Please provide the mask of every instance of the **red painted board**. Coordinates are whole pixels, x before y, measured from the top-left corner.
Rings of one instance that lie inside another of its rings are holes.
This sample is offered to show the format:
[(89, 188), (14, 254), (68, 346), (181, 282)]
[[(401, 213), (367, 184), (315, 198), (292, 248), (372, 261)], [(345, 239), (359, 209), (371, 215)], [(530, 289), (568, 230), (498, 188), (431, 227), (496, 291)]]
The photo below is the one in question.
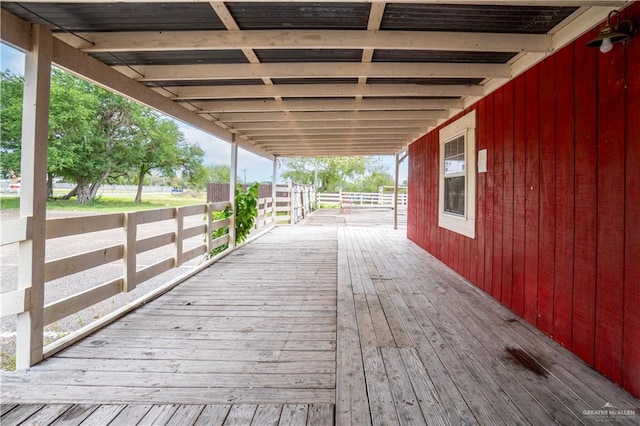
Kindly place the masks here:
[(525, 211), (525, 280), (524, 289), (525, 293), (524, 312), (524, 318), (534, 326), (537, 322), (538, 273), (539, 227), (539, 196), (540, 192), (539, 181), (539, 127), (540, 123), (539, 116), (539, 83), (538, 68), (534, 67), (525, 73), (525, 144), (526, 154), (525, 177), (526, 190)]
[(577, 41), (574, 54), (575, 60), (575, 69), (580, 71), (575, 74), (575, 182), (574, 197), (575, 201), (574, 268), (574, 282), (572, 318), (572, 351), (592, 366), (595, 362), (595, 306), (596, 284), (596, 222), (597, 180), (596, 176), (597, 162), (597, 72), (596, 63), (598, 50), (583, 47), (596, 33), (592, 31)]
[[(486, 217), (485, 213), (486, 209), (486, 177), (487, 173), (477, 173), (477, 192), (476, 197), (477, 201), (476, 212), (476, 227), (477, 249), (476, 272), (476, 280), (475, 282), (480, 289), (485, 289), (485, 225)], [(480, 101), (477, 109), (476, 122), (476, 150), (486, 149), (486, 98)]]
[(525, 235), (526, 182), (525, 178), (526, 156), (525, 139), (526, 135), (525, 126), (525, 80), (523, 75), (514, 80), (514, 121), (513, 168), (513, 196), (514, 200), (513, 223), (513, 266), (512, 307), (513, 311), (520, 316), (524, 316)]
[(495, 171), (494, 166), (494, 126), (494, 106), (495, 96), (491, 95), (486, 98), (485, 107), (485, 146), (487, 150), (487, 172), (485, 175), (485, 219), (484, 223), (485, 235), (485, 277), (484, 279), (485, 285), (484, 289), (487, 293), (492, 294), (493, 258), (493, 240), (494, 236), (493, 229), (494, 205), (493, 192), (495, 191), (494, 180)]
[(503, 90), (499, 90), (493, 93), (494, 101), (494, 134), (493, 153), (492, 157), (493, 161), (493, 224), (492, 228), (493, 240), (492, 288), (491, 293), (494, 298), (500, 301), (502, 292), (502, 255), (503, 233), (503, 203), (504, 181), (503, 174), (504, 152), (504, 129), (503, 121), (504, 99)]
[(512, 308), (513, 266), (513, 247), (514, 243), (513, 238), (514, 200), (514, 124), (514, 84), (511, 82), (503, 87), (504, 94), (503, 105), (503, 132), (504, 136), (503, 151), (503, 235), (502, 258), (502, 291), (500, 300), (506, 306)]
[(625, 84), (624, 80), (625, 58), (623, 48), (614, 49), (606, 55), (598, 55), (598, 174), (597, 235), (598, 239), (596, 279), (597, 277), (595, 360), (597, 369), (617, 383), (622, 383), (623, 288), (624, 272), (624, 223), (625, 193), (624, 189), (625, 177), (624, 173), (625, 137)]
[(539, 126), (540, 132), (539, 147), (540, 159), (539, 186), (540, 190), (539, 227), (539, 252), (538, 275), (538, 312), (537, 327), (548, 335), (553, 336), (553, 327), (554, 307), (553, 303), (555, 276), (555, 219), (556, 183), (555, 179), (556, 167), (555, 151), (556, 147), (555, 134), (556, 121), (555, 74), (555, 54), (539, 64), (539, 115), (540, 121)]
[[(626, 188), (625, 259), (624, 316), (623, 351), (623, 386), (635, 396), (640, 398), (640, 38), (636, 37), (628, 41), (627, 52), (627, 93), (626, 116), (627, 127), (626, 136)], [(640, 20), (640, 6), (630, 7), (629, 11), (635, 10), (636, 20)]]
[(565, 347), (570, 347), (572, 331), (572, 314), (574, 251), (574, 181), (575, 165), (574, 134), (575, 130), (574, 55), (574, 45), (569, 45), (555, 55), (555, 91), (557, 99), (557, 115), (555, 139), (556, 143), (556, 167), (555, 182), (556, 186), (555, 203), (556, 232), (555, 239), (555, 280), (553, 300), (554, 308), (554, 338)]

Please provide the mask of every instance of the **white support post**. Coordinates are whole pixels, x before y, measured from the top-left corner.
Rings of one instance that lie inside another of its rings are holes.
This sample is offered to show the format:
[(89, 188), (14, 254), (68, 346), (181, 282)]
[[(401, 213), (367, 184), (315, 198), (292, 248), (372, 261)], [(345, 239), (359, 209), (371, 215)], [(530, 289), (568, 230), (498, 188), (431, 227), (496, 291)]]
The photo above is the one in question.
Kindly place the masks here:
[(277, 189), (277, 177), (278, 157), (276, 156), (273, 160), (272, 188), (272, 221), (275, 226), (277, 223), (277, 207), (276, 203)]
[(296, 194), (295, 196), (295, 188), (292, 181), (290, 181), (289, 184), (289, 193), (290, 215), (290, 224), (294, 224), (296, 223), (295, 210)]
[(212, 243), (212, 231), (213, 233), (212, 227), (213, 203), (207, 203), (206, 212), (206, 232), (207, 252), (211, 252), (213, 250)]
[(233, 250), (236, 246), (236, 223), (235, 216), (236, 212), (235, 203), (235, 193), (237, 182), (237, 169), (238, 147), (236, 140), (236, 135), (234, 134), (232, 139), (231, 148), (230, 182), (229, 187), (229, 201), (231, 205), (232, 214), (230, 218), (229, 231), (229, 248)]
[(31, 237), (24, 241), (19, 242), (19, 258), (18, 289), (30, 293), (29, 299), (25, 301), (25, 312), (19, 313), (17, 319), (16, 364), (18, 370), (27, 369), (43, 359), (43, 323), (45, 274), (44, 276), (46, 224), (48, 119), (49, 113), (52, 36), (50, 31), (39, 25), (33, 25), (32, 30), (32, 49), (26, 53), (23, 104), (20, 211), (20, 219), (31, 220), (32, 228)]
[(399, 179), (399, 172), (400, 158), (399, 154), (395, 154), (395, 168), (394, 191), (393, 199), (394, 221), (394, 230), (397, 230), (398, 226), (398, 201)]

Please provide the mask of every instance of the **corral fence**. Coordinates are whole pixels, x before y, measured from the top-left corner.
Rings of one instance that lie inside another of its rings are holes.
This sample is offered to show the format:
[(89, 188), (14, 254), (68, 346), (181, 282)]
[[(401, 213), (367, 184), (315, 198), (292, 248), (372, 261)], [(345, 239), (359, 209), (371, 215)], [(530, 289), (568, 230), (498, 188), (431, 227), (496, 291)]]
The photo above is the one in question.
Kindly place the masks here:
[[(334, 206), (342, 208), (356, 207), (360, 208), (375, 207), (385, 207), (392, 208), (394, 203), (394, 194), (382, 191), (376, 193), (354, 192), (322, 193), (318, 193), (318, 202), (324, 206)], [(399, 191), (398, 196), (398, 206), (407, 206), (407, 193)]]
[[(275, 208), (277, 224), (294, 224), (307, 217), (309, 213), (317, 208), (318, 204), (316, 191), (314, 185), (305, 185), (291, 182), (286, 184), (280, 184), (276, 185), (276, 204)], [(229, 183), (209, 183), (207, 186), (207, 202), (218, 202), (229, 198)], [(272, 184), (261, 184), (258, 189), (258, 195), (261, 200), (272, 197)], [(242, 185), (245, 191), (249, 185)]]
[[(231, 241), (228, 232), (217, 238), (211, 237), (215, 230), (234, 227), (234, 217), (213, 221), (213, 213), (221, 211), (230, 206), (229, 201), (218, 202), (182, 207), (53, 219), (47, 219), (45, 225), (45, 240), (64, 238), (89, 238), (103, 231), (120, 231), (122, 243), (97, 248), (68, 256), (50, 259), (44, 255), (40, 257), (42, 264), (32, 266), (43, 271), (43, 285), (55, 280), (110, 264), (120, 265), (120, 276), (45, 305), (41, 291), (18, 282), (18, 289), (1, 293), (1, 313), (3, 317), (10, 315), (26, 315), (34, 319), (29, 330), (17, 328), (17, 357), (27, 357), (15, 360), (19, 366), (27, 366), (49, 356), (70, 345), (121, 315), (116, 311), (42, 348), (44, 327), (119, 294), (132, 291), (140, 284), (167, 271), (178, 267), (191, 260), (201, 258), (201, 264), (193, 269), (193, 273), (223, 257), (235, 248), (235, 244), (229, 244), (227, 249), (208, 261), (202, 256)], [(34, 225), (32, 217), (23, 217), (2, 223), (1, 245), (29, 243)], [(259, 199), (256, 229), (266, 229), (275, 225), (273, 199), (269, 197)], [(170, 254), (154, 261), (151, 265), (140, 262), (139, 255), (160, 248), (165, 248)], [(141, 304), (176, 285), (178, 281), (167, 283), (162, 287), (146, 294), (135, 302)], [(33, 267), (20, 264), (21, 269)]]

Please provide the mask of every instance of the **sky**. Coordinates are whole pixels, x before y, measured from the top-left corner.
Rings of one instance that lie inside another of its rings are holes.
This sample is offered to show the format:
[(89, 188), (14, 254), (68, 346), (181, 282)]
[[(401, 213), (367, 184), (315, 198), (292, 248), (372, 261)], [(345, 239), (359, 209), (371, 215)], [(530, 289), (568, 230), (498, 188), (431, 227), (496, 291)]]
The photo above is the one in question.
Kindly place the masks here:
[[(230, 144), (218, 138), (189, 125), (176, 121), (186, 140), (198, 144), (205, 152), (204, 165), (230, 165)], [(273, 165), (272, 161), (251, 153), (240, 148), (238, 155), (238, 181), (257, 182), (272, 181)], [(24, 53), (0, 42), (0, 69), (4, 71), (10, 71), (15, 74), (24, 75)], [(380, 156), (378, 161), (386, 167), (388, 173), (393, 177), (394, 169), (394, 156)], [(401, 164), (399, 181), (402, 182), (407, 179), (407, 160)], [(282, 172), (281, 166), (277, 174)], [(282, 181), (279, 176), (278, 181)]]

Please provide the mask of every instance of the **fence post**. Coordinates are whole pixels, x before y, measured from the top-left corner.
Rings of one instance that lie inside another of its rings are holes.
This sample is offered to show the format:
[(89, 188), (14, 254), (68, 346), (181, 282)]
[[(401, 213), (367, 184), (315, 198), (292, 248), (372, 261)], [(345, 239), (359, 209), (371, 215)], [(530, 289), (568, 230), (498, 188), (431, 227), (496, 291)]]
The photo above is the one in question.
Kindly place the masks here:
[(294, 188), (293, 183), (291, 180), (289, 183), (289, 189), (290, 219), (290, 224), (295, 224), (295, 209), (294, 205), (295, 199)]
[(179, 208), (174, 208), (175, 220), (175, 267), (179, 267), (183, 262), (183, 241), (182, 237), (184, 216), (183, 215), (183, 209)]
[(24, 370), (43, 360), (43, 328), (45, 285), (44, 266), (45, 262), (46, 210), (47, 193), (46, 188), (48, 130), (52, 44), (52, 35), (44, 26), (33, 25), (33, 49), (25, 54), (25, 71), (23, 100), (22, 149), (21, 167), (22, 175), (20, 202), (20, 218), (27, 221), (31, 218), (31, 235), (25, 240), (18, 243), (19, 257), (18, 280), (18, 289), (30, 292), (30, 297), (25, 302), (25, 311), (17, 315), (16, 360), (16, 369)]
[(123, 292), (128, 292), (134, 290), (136, 286), (136, 252), (137, 228), (137, 212), (130, 212), (125, 214), (124, 221), (124, 242), (123, 271)]
[(236, 213), (235, 200), (235, 192), (237, 180), (237, 168), (238, 146), (236, 142), (236, 134), (233, 134), (231, 148), (231, 167), (229, 191), (229, 198), (232, 214), (230, 217), (229, 232), (229, 248), (233, 250), (236, 246), (236, 222), (235, 217)]

